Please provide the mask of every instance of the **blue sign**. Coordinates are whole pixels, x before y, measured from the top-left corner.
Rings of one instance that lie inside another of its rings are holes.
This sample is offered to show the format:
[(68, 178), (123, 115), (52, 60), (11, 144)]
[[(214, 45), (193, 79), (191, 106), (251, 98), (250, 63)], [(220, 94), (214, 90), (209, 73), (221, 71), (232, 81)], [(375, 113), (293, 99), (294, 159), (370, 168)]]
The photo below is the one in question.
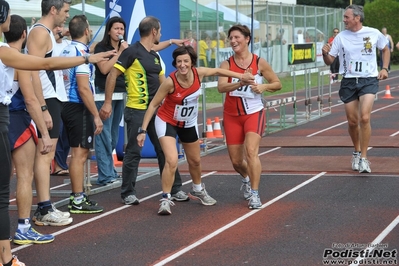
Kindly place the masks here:
[[(161, 41), (180, 38), (180, 25), (179, 4), (179, 0), (169, 0), (165, 1), (155, 0), (106, 0), (105, 2), (106, 18), (117, 16), (121, 17), (125, 20), (127, 29), (125, 29), (128, 43), (131, 44), (140, 40), (138, 28), (140, 21), (147, 16), (153, 16), (158, 18), (161, 22)], [(175, 70), (172, 64), (172, 52), (177, 47), (173, 45), (159, 52), (165, 65), (165, 75), (166, 77)], [(152, 158), (157, 157), (152, 144), (147, 136), (146, 142), (141, 152), (141, 156), (144, 158)], [(119, 130), (119, 139), (116, 148), (118, 158), (122, 158), (124, 154), (124, 127), (121, 126)]]
[[(172, 39), (180, 39), (180, 25), (179, 4), (179, 0), (169, 0), (165, 1), (153, 0), (106, 0), (105, 3), (106, 17), (120, 16), (125, 20), (127, 28), (126, 31), (127, 39), (126, 41), (131, 44), (139, 40), (140, 38), (138, 30), (138, 25), (143, 18), (150, 15), (158, 18), (161, 22), (161, 41)], [(165, 75), (166, 77), (175, 70), (172, 65), (172, 52), (177, 46), (173, 45), (159, 52), (166, 66)]]

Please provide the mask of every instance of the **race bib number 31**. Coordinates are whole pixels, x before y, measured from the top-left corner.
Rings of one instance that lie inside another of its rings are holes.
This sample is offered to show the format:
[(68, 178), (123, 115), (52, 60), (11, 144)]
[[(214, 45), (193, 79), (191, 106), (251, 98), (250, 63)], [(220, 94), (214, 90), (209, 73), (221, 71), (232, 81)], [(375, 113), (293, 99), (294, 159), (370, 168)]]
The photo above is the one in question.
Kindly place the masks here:
[(249, 98), (254, 98), (255, 96), (255, 95), (252, 91), (249, 85), (245, 85), (235, 90), (230, 92), (230, 96), (238, 97)]

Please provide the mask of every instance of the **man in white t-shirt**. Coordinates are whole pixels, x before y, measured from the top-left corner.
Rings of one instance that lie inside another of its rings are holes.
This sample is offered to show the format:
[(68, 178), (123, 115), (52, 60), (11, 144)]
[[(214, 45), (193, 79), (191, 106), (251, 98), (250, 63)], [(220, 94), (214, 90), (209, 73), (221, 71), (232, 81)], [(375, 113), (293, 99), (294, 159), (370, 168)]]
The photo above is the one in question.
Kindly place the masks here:
[[(340, 66), (339, 72), (343, 77), (339, 92), (340, 98), (345, 104), (345, 109), (348, 121), (348, 130), (354, 146), (354, 150), (352, 158), (352, 170), (362, 173), (370, 173), (371, 171), (367, 157), (367, 151), (371, 133), (370, 117), (375, 95), (378, 91), (379, 80), (388, 78), (388, 68), (390, 53), (387, 40), (383, 34), (378, 30), (373, 28), (363, 26), (364, 14), (362, 6), (354, 5), (350, 5), (345, 10), (343, 21), (345, 25), (345, 30), (338, 34), (334, 39), (332, 45), (326, 44), (322, 47), (323, 59), (328, 66), (334, 61), (335, 57), (339, 56)], [(377, 50), (382, 50), (382, 54), (384, 65), (379, 72), (376, 56)]]

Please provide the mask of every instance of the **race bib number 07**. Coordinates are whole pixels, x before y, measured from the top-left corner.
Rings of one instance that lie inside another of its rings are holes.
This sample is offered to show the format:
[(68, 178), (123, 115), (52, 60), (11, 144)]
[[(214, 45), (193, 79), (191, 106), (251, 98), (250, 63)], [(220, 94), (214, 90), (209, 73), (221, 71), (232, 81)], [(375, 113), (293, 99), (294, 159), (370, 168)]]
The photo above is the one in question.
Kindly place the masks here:
[(194, 118), (197, 117), (198, 113), (198, 105), (196, 104), (194, 105), (176, 105), (173, 119), (177, 121), (189, 121)]

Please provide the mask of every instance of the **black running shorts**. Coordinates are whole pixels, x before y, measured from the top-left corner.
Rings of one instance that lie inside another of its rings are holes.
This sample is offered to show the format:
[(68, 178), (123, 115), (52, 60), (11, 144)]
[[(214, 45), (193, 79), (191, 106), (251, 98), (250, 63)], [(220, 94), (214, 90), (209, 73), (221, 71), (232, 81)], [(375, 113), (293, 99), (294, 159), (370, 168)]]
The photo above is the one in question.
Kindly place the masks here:
[(341, 82), (341, 86), (339, 92), (340, 99), (345, 103), (348, 103), (359, 99), (360, 96), (367, 94), (374, 94), (374, 95), (378, 92), (379, 86), (379, 80), (375, 77), (371, 77), (369, 78), (343, 78)]

